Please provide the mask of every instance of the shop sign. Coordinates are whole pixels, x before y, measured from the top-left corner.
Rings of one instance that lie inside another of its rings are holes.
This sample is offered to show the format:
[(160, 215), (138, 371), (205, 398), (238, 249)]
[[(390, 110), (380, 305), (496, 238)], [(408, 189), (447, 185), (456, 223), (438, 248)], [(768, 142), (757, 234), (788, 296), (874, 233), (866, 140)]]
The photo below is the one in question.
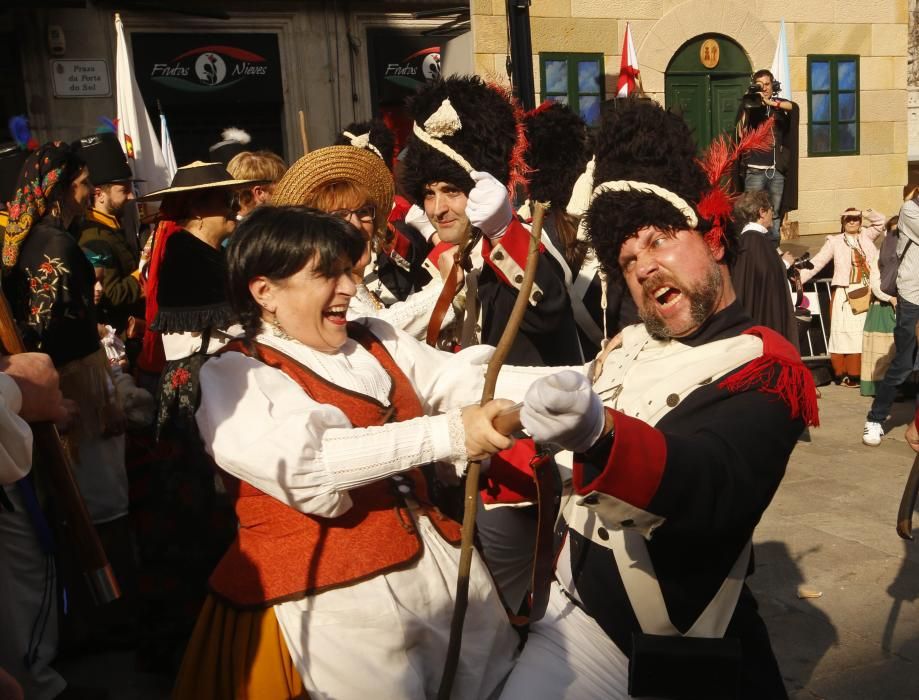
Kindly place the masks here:
[(51, 60), (51, 69), (53, 93), (55, 97), (64, 98), (111, 97), (111, 85), (106, 61), (102, 59), (71, 59), (69, 60)]
[(416, 89), (440, 77), (440, 70), (441, 58), (439, 45), (422, 49), (413, 53), (398, 61), (387, 61), (383, 75), (384, 80), (409, 89)]
[(162, 34), (134, 33), (132, 37), (135, 73), (144, 95), (154, 94), (168, 101), (196, 102), (204, 99), (262, 101), (281, 101), (281, 69), (276, 34)]

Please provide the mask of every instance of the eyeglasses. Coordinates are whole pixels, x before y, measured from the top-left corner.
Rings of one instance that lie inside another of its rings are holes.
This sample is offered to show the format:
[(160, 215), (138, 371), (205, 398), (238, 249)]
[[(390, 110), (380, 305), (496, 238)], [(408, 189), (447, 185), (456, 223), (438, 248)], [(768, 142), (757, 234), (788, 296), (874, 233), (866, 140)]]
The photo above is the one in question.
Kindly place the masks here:
[(351, 209), (345, 208), (333, 210), (329, 214), (340, 219), (347, 220), (354, 214), (360, 222), (371, 222), (375, 220), (376, 208), (372, 205), (367, 205), (356, 209)]

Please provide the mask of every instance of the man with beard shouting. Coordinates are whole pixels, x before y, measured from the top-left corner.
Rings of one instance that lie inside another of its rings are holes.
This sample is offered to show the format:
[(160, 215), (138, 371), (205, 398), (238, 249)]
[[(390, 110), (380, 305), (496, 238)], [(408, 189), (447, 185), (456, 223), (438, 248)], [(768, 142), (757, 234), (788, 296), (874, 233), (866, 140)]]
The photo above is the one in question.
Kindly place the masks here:
[(765, 626), (744, 580), (752, 572), (751, 535), (780, 483), (795, 442), (805, 426), (818, 423), (813, 381), (795, 349), (778, 333), (754, 325), (736, 299), (727, 267), (734, 242), (727, 237), (731, 198), (717, 188), (720, 172), (697, 162), (693, 137), (682, 119), (649, 101), (624, 101), (605, 117), (598, 138), (592, 197), (586, 216), (587, 234), (610, 281), (624, 281), (645, 323), (627, 327), (584, 372), (569, 370), (539, 379), (527, 390), (520, 420), (538, 444), (554, 443), (575, 452), (572, 492), (563, 504), (558, 532), (562, 537), (545, 617), (533, 625), (521, 657), (504, 690), (502, 698), (549, 698), (704, 697), (783, 698), (786, 694)]

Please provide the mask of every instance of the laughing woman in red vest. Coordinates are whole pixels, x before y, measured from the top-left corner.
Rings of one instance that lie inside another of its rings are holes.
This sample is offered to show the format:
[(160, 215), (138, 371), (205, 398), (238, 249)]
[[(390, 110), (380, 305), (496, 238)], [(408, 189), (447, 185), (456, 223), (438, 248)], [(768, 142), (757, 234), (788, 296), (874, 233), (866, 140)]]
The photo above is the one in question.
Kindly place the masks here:
[[(479, 345), (454, 356), (435, 350), (375, 318), (348, 323), (344, 317), (355, 288), (350, 269), (365, 247), (359, 232), (345, 221), (301, 207), (262, 207), (241, 223), (228, 249), (229, 294), (246, 334), (201, 368), (201, 402), (196, 418), (204, 444), (221, 470), (241, 523), (237, 538), (210, 579), (211, 593), (187, 649), (174, 698), (245, 698), (317, 697), (328, 698), (434, 698), (445, 658), (458, 558), (459, 527), (430, 504), (418, 466), (437, 461), (463, 468), (467, 459), (484, 457), (512, 444), (491, 427), (491, 420), (508, 402), (474, 406), (484, 363), (492, 349)], [(488, 698), (496, 694), (511, 667), (518, 640), (507, 621), (490, 577), (477, 558), (472, 569), (469, 607), (454, 698)]]

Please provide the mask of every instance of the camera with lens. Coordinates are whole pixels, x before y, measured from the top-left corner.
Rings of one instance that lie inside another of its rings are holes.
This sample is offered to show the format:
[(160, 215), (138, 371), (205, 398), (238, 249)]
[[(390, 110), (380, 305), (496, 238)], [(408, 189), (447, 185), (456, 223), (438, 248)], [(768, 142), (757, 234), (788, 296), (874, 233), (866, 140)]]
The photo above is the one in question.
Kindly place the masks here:
[(814, 265), (810, 260), (810, 252), (805, 251), (802, 255), (796, 258), (787, 270), (788, 278), (793, 279), (798, 273), (798, 271), (805, 269), (813, 269)]
[(762, 87), (753, 82), (748, 88), (746, 92), (741, 99), (741, 104), (744, 109), (749, 110), (761, 108), (765, 107)]

